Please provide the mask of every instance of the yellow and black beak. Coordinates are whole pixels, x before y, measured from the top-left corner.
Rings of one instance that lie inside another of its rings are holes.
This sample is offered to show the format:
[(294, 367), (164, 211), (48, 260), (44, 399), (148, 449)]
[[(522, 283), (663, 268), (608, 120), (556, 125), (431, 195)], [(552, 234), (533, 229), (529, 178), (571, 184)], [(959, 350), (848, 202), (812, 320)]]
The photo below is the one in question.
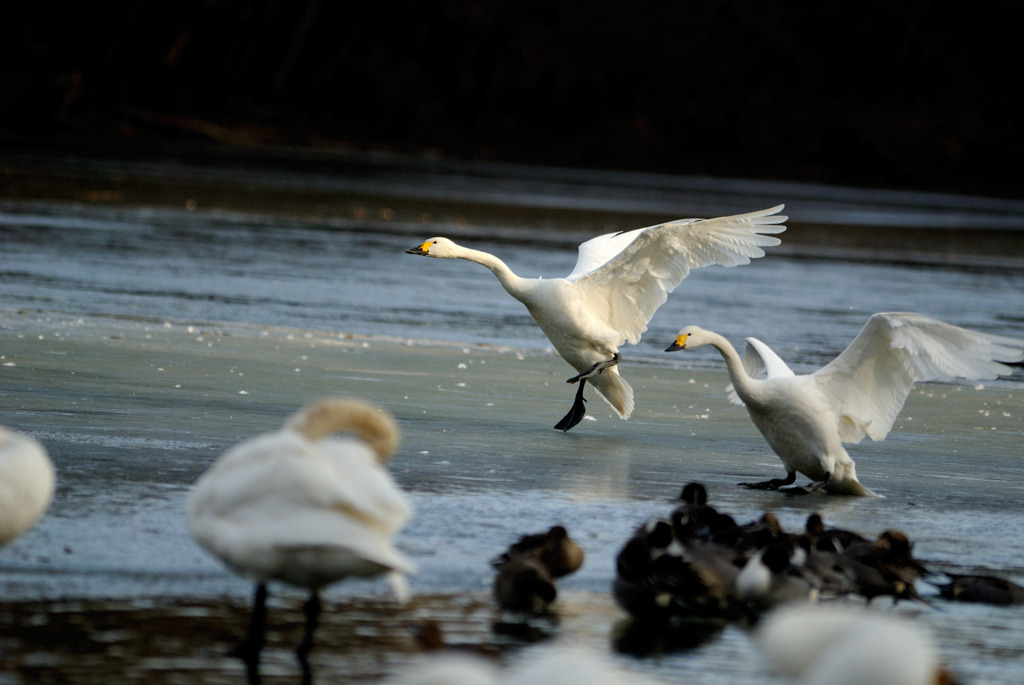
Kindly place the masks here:
[(406, 254), (411, 254), (424, 256), (428, 254), (429, 249), (434, 243), (431, 241), (427, 241), (422, 244), (418, 246), (406, 250)]
[(685, 349), (688, 334), (680, 334), (675, 340), (672, 344), (665, 349), (666, 352), (671, 352)]

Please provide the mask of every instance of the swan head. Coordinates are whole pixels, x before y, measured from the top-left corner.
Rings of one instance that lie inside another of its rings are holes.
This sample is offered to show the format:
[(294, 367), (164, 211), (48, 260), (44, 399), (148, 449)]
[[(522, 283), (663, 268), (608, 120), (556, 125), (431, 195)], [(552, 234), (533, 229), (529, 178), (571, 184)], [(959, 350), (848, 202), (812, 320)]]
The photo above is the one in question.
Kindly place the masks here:
[(454, 258), (458, 257), (456, 243), (449, 239), (444, 237), (434, 237), (429, 239), (417, 246), (406, 250), (406, 253), (437, 258)]
[(696, 326), (689, 326), (680, 330), (672, 344), (666, 348), (665, 352), (670, 352), (698, 347), (707, 344), (711, 342), (710, 332)]

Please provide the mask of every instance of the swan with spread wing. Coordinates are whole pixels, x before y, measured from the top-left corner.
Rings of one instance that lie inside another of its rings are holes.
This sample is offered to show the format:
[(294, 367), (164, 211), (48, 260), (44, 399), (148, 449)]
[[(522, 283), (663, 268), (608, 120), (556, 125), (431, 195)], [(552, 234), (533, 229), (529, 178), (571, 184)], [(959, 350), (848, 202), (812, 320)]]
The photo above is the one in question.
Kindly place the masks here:
[[(857, 480), (854, 464), (842, 443), (859, 443), (865, 436), (880, 442), (889, 433), (914, 384), (922, 381), (987, 380), (1012, 372), (1006, 364), (1022, 361), (1024, 341), (960, 328), (920, 314), (895, 312), (873, 314), (854, 340), (836, 359), (813, 373), (797, 375), (761, 341), (749, 337), (743, 358), (725, 337), (695, 326), (683, 328), (666, 352), (711, 345), (723, 355), (732, 383), (727, 392), (732, 403), (745, 405), (752, 420), (786, 468), (787, 478), (740, 484), (757, 489), (776, 489), (796, 493), (824, 488), (830, 492), (857, 495), (874, 494)], [(807, 488), (782, 488), (793, 484), (797, 471), (814, 480)]]
[(784, 232), (787, 217), (779, 214), (783, 204), (772, 208), (745, 214), (709, 219), (685, 219), (639, 229), (599, 236), (580, 244), (576, 266), (566, 278), (543, 279), (518, 277), (502, 260), (489, 253), (464, 247), (445, 237), (430, 238), (407, 253), (437, 258), (460, 258), (483, 265), (493, 272), (509, 295), (522, 302), (563, 359), (579, 372), (567, 382), (579, 384), (572, 409), (554, 428), (567, 431), (580, 422), (585, 414), (583, 390), (588, 380), (621, 418), (627, 420), (634, 408), (633, 390), (616, 369), (621, 359), (619, 346), (638, 343), (652, 316), (693, 268), (718, 264), (729, 267), (741, 265), (765, 255), (763, 248), (781, 243), (773, 234)]

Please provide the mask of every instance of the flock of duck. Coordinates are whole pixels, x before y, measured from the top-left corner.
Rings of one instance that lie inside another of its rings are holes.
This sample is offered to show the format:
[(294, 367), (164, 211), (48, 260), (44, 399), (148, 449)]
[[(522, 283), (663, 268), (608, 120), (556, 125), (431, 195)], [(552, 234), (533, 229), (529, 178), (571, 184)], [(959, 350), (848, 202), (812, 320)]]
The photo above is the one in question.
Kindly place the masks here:
[(652, 520), (639, 527), (618, 554), (613, 592), (618, 603), (637, 619), (663, 621), (681, 617), (755, 621), (762, 612), (792, 601), (814, 601), (856, 596), (869, 601), (881, 596), (930, 603), (917, 589), (919, 579), (932, 584), (944, 599), (1004, 605), (1024, 603), (1024, 589), (1009, 581), (992, 575), (961, 575), (931, 572), (912, 554), (912, 544), (905, 533), (890, 528), (872, 540), (855, 531), (827, 527), (819, 513), (808, 515), (803, 531), (785, 531), (775, 515), (768, 511), (755, 521), (742, 524), (707, 503), (707, 492), (700, 483), (689, 483), (683, 490), (680, 503), (667, 517)]
[[(193, 539), (232, 570), (255, 581), (256, 590), (249, 628), (234, 654), (245, 661), (251, 681), (257, 679), (267, 617), (267, 582), (278, 581), (309, 590), (305, 631), (296, 653), (306, 675), (324, 587), (350, 576), (386, 576), (399, 600), (410, 595), (406, 577), (417, 569), (391, 542), (413, 513), (409, 501), (385, 468), (400, 443), (399, 426), (382, 408), (355, 398), (326, 398), (301, 409), (278, 430), (250, 439), (228, 450), (198, 479), (188, 498), (186, 517)], [(939, 682), (935, 680), (837, 680), (835, 660), (852, 659), (849, 649), (820, 664), (832, 641), (849, 647), (857, 629), (870, 645), (897, 619), (852, 610), (835, 599), (851, 596), (922, 600), (915, 583), (930, 576), (901, 531), (884, 531), (875, 539), (826, 527), (818, 515), (809, 516), (804, 531), (786, 532), (771, 513), (744, 525), (708, 504), (705, 488), (692, 482), (668, 516), (642, 524), (619, 551), (612, 593), (618, 604), (636, 620), (658, 624), (682, 620), (748, 621), (759, 624), (759, 642), (778, 657), (778, 669), (817, 682)], [(751, 419), (785, 467), (787, 477), (740, 485), (793, 493), (874, 494), (859, 482), (844, 443), (884, 439), (916, 381), (989, 378), (1007, 374), (1024, 356), (1024, 341), (964, 329), (915, 313), (882, 313), (872, 316), (855, 339), (834, 361), (814, 373), (798, 375), (757, 338), (747, 338), (743, 357), (723, 336), (692, 326), (682, 329), (667, 351), (713, 345), (724, 357), (731, 382), (729, 399), (746, 407)], [(437, 236), (408, 251), (428, 257), (467, 259), (487, 266), (511, 295), (523, 303), (561, 356), (578, 372), (567, 381), (578, 385), (571, 409), (555, 428), (566, 431), (577, 425), (585, 413), (584, 387), (589, 383), (623, 420), (634, 411), (633, 391), (619, 373), (621, 344), (638, 342), (654, 312), (693, 268), (711, 265), (736, 266), (762, 256), (785, 228), (781, 205), (764, 211), (706, 220), (684, 220), (595, 238), (580, 245), (578, 264), (565, 279), (528, 279), (517, 276), (499, 258)], [(556, 580), (580, 567), (585, 555), (563, 527), (555, 526), (545, 532), (526, 535), (494, 560), (494, 600), (500, 610), (526, 615), (546, 612), (557, 596)], [(29, 529), (49, 506), (55, 473), (42, 444), (0, 427), (0, 546)], [(997, 603), (1024, 603), (1024, 589), (1000, 578), (955, 576), (939, 586), (942, 598)], [(466, 683), (527, 682), (522, 673), (508, 674), (475, 664), (479, 677)], [(795, 636), (813, 625), (813, 655), (796, 654)], [(813, 600), (833, 599), (831, 614), (801, 613)], [(928, 678), (942, 675), (935, 658), (920, 658)], [(812, 480), (806, 487), (792, 487), (798, 472)], [(406, 681), (430, 682), (422, 669)], [(565, 669), (566, 654), (550, 656)], [(530, 681), (552, 682), (534, 672)]]

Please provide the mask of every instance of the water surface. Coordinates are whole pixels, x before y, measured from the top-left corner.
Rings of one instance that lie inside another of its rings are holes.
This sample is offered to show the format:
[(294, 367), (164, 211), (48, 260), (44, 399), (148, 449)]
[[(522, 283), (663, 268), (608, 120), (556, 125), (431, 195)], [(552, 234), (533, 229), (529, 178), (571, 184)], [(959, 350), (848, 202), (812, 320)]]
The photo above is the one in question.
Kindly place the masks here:
[[(668, 512), (683, 482), (703, 480), (715, 504), (744, 521), (774, 510), (787, 527), (799, 527), (809, 511), (870, 535), (895, 526), (908, 532), (919, 556), (944, 571), (988, 569), (1024, 581), (1024, 515), (1017, 506), (1024, 489), (1024, 400), (1019, 369), (1012, 379), (982, 384), (919, 385), (887, 441), (850, 447), (861, 479), (884, 499), (792, 498), (738, 489), (737, 481), (781, 475), (781, 468), (740, 409), (725, 402), (725, 372), (713, 351), (663, 354), (678, 328), (694, 322), (737, 341), (751, 334), (769, 343), (799, 371), (832, 359), (876, 310), (912, 310), (989, 332), (1024, 338), (1024, 261), (916, 259), (919, 250), (827, 253), (800, 240), (745, 267), (695, 270), (657, 314), (639, 346), (625, 348), (621, 371), (637, 391), (637, 413), (622, 423), (595, 397), (587, 420), (567, 435), (550, 429), (571, 402), (570, 368), (558, 359), (526, 313), (483, 267), (455, 260), (426, 260), (403, 252), (425, 238), (443, 233), (499, 255), (524, 277), (566, 275), (575, 261), (576, 234), (535, 222), (514, 228), (500, 210), (485, 221), (459, 222), (409, 212), (402, 222), (375, 209), (335, 216), (279, 208), (197, 207), (182, 203), (70, 203), (49, 197), (1, 203), (0, 422), (44, 441), (58, 467), (59, 487), (52, 508), (35, 529), (0, 552), (0, 681), (238, 682), (243, 672), (222, 654), (242, 633), (251, 587), (198, 549), (187, 533), (182, 510), (191, 483), (230, 444), (276, 427), (296, 408), (322, 395), (357, 394), (385, 405), (403, 425), (404, 443), (391, 468), (417, 509), (397, 544), (419, 564), (411, 607), (396, 607), (379, 581), (345, 582), (331, 588), (313, 667), (323, 679), (375, 680), (416, 658), (412, 629), (421, 619), (439, 620), (453, 640), (511, 647), (529, 643), (522, 634), (508, 635), (489, 603), (490, 559), (519, 536), (561, 522), (588, 553), (584, 568), (560, 583), (559, 622), (538, 629), (611, 649), (629, 644), (628, 621), (608, 596), (617, 551), (639, 523)], [(968, 682), (1014, 682), (1024, 661), (1022, 610), (944, 604), (895, 608), (935, 629), (947, 662)], [(675, 682), (769, 683), (744, 627), (730, 626), (666, 654), (619, 658), (630, 667)], [(288, 650), (298, 637), (302, 593), (275, 587), (267, 680), (293, 681), (297, 672)], [(823, 199), (790, 202), (774, 185), (757, 197), (729, 196), (752, 209), (786, 200), (791, 216), (855, 231), (848, 206)], [(570, 217), (571, 191), (530, 180), (503, 195), (500, 205), (557, 206)], [(451, 178), (427, 186), (417, 177), (402, 206), (439, 198)], [(581, 211), (581, 223), (606, 225)]]

